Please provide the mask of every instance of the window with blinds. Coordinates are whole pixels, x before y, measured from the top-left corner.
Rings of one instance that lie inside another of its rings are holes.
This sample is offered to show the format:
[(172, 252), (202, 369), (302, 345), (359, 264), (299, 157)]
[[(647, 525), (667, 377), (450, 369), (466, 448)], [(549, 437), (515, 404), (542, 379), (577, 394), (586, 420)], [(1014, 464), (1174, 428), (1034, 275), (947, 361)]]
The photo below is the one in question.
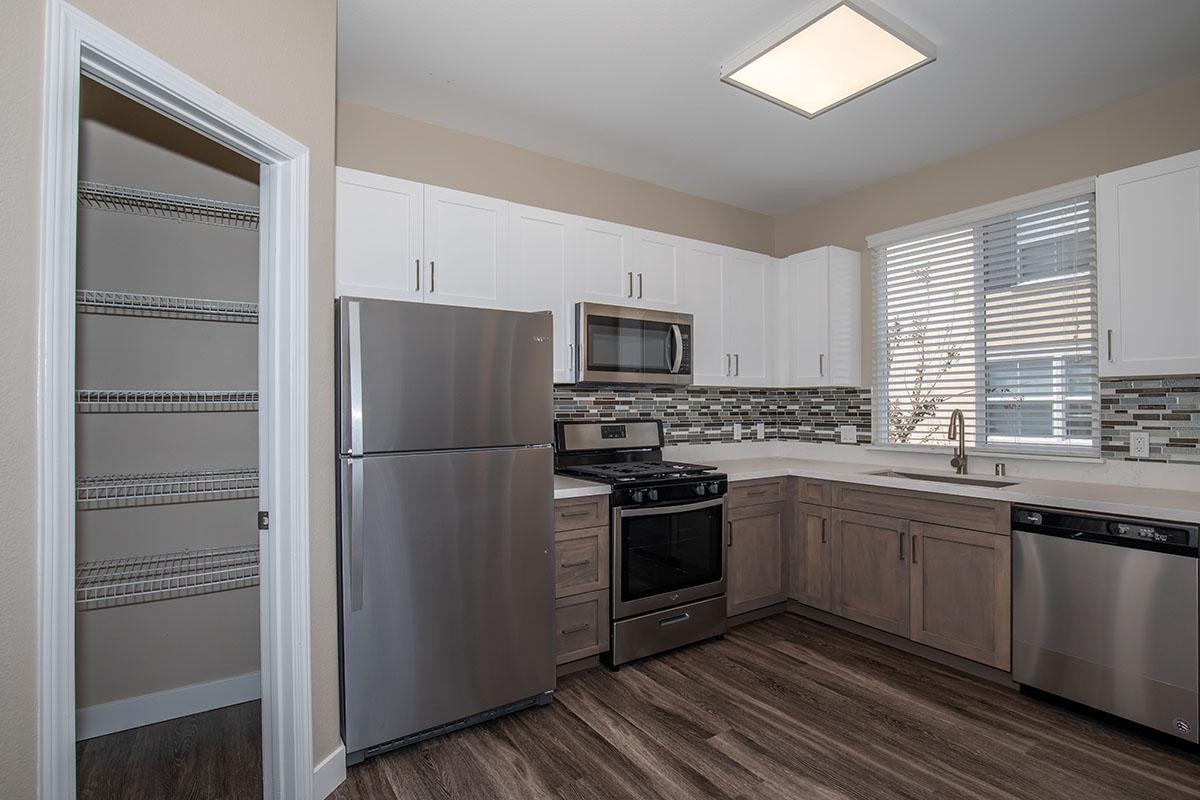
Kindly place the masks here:
[(950, 414), (957, 409), (964, 413), (967, 447), (983, 451), (1091, 456), (1099, 454), (1099, 392), (1094, 194), (1086, 194), (873, 248), (875, 271), (876, 376), (873, 409), (875, 443), (899, 446), (946, 446)]

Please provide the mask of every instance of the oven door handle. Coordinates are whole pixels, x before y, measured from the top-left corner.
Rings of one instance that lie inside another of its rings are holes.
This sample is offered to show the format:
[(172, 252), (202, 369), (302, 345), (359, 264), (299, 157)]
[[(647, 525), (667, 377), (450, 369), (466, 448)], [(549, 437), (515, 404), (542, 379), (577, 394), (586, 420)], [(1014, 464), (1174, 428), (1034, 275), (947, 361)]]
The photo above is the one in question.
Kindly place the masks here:
[(709, 500), (681, 505), (664, 505), (648, 508), (621, 508), (620, 513), (620, 518), (649, 516), (656, 515), (660, 516), (705, 509), (724, 504), (723, 497)]
[(672, 374), (678, 374), (682, 365), (683, 355), (683, 341), (681, 327), (677, 323), (670, 326), (673, 334), (675, 353), (672, 365), (670, 370)]

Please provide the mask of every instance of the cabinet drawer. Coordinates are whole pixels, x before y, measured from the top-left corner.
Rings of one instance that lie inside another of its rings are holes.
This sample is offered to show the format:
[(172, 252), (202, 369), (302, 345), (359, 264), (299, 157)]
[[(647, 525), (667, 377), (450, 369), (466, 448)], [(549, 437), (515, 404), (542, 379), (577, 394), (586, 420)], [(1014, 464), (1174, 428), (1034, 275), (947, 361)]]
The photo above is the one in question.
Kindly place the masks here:
[(556, 596), (561, 597), (607, 588), (609, 584), (609, 558), (608, 553), (609, 527), (598, 527), (556, 533), (555, 550)]
[(825, 506), (831, 505), (832, 497), (832, 484), (828, 481), (803, 478), (797, 478), (796, 497), (799, 502), (812, 505)]
[(730, 485), (728, 493), (728, 502), (729, 508), (737, 508), (746, 506), (777, 502), (781, 502), (784, 498), (783, 487), (783, 479), (769, 479), (765, 480), (738, 482)]
[(561, 531), (595, 527), (608, 525), (608, 499), (606, 495), (596, 495), (586, 497), (565, 499), (556, 501), (554, 509), (556, 531)]
[(609, 594), (607, 590), (593, 592), (559, 599), (556, 604), (556, 664), (562, 664), (609, 650)]
[(836, 482), (833, 486), (833, 505), (838, 508), (960, 528), (1008, 535), (1009, 531), (1009, 507), (1007, 503), (985, 499)]

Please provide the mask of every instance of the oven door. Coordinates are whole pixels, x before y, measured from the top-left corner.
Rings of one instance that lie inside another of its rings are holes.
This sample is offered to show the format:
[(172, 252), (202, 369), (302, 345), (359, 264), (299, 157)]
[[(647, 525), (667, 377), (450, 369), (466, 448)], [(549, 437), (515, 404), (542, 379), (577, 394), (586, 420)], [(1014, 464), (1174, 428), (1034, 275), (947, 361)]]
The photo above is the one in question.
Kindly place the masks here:
[(722, 497), (694, 503), (649, 507), (619, 508), (613, 510), (613, 617), (618, 619), (724, 593), (726, 586), (726, 549), (724, 545), (724, 501)]
[(686, 385), (692, 381), (691, 355), (692, 315), (616, 306), (581, 303), (578, 308), (579, 366), (579, 381), (586, 383), (624, 383)]

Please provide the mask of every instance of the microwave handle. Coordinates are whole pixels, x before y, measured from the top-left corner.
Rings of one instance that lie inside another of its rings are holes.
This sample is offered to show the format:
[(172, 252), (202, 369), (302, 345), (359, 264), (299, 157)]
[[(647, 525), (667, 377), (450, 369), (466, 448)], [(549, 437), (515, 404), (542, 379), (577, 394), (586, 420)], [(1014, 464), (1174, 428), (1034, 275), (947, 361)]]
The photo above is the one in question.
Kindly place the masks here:
[(671, 373), (676, 374), (680, 371), (683, 358), (683, 341), (681, 327), (677, 324), (672, 324), (671, 327), (674, 339), (675, 353), (671, 369)]

